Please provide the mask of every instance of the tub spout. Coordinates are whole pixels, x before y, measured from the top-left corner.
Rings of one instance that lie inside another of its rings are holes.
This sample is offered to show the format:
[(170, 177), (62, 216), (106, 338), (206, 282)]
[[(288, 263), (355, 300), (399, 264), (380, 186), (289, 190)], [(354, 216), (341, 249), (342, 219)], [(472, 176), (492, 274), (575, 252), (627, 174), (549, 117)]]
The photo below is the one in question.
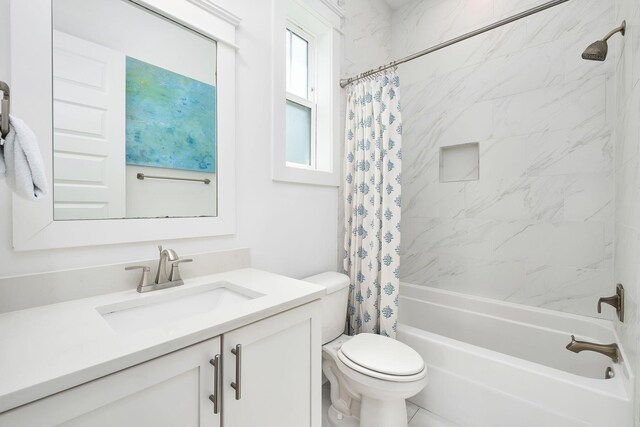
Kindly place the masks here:
[(569, 350), (575, 353), (578, 353), (585, 350), (600, 353), (611, 358), (614, 363), (617, 363), (619, 360), (619, 350), (618, 345), (614, 343), (606, 345), (602, 344), (598, 344), (589, 342), (576, 340), (574, 335), (571, 335), (572, 341), (565, 347)]

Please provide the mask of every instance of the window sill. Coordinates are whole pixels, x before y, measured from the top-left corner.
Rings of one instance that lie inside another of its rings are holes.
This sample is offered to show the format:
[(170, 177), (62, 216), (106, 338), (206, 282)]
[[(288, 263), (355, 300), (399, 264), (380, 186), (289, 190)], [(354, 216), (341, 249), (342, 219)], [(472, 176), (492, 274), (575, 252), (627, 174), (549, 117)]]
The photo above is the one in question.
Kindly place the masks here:
[(299, 166), (294, 166), (282, 165), (282, 166), (273, 170), (273, 181), (313, 185), (336, 187), (340, 187), (340, 174), (336, 172), (323, 171), (312, 169), (303, 165)]

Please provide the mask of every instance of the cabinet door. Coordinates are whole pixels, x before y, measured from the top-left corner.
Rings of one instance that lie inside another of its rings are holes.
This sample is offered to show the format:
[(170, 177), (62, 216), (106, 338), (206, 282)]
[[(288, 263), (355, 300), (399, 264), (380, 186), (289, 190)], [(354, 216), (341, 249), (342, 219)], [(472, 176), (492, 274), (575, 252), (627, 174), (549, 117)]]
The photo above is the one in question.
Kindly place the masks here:
[[(223, 425), (231, 427), (319, 427), (321, 422), (321, 342), (319, 316), (319, 302), (314, 302), (249, 325), (223, 335)], [(232, 387), (232, 383), (240, 385), (239, 393)]]
[(220, 338), (214, 338), (87, 383), (4, 413), (0, 417), (0, 426), (18, 427), (23, 426), (89, 426), (93, 427), (134, 426), (173, 427), (220, 426), (220, 416), (214, 414), (213, 403), (208, 399), (214, 390), (214, 369), (210, 361), (220, 350)]

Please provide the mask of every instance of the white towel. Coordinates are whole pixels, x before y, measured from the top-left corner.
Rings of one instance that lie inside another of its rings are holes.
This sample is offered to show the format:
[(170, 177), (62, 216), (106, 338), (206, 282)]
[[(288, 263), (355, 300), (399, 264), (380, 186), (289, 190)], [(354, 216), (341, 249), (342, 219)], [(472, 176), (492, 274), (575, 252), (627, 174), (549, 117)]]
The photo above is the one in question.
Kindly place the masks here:
[(41, 199), (48, 194), (48, 185), (44, 168), (43, 161), (35, 135), (31, 129), (21, 120), (11, 115), (9, 122), (10, 128), (0, 152), (0, 176), (4, 172), (7, 183), (17, 195), (29, 200)]

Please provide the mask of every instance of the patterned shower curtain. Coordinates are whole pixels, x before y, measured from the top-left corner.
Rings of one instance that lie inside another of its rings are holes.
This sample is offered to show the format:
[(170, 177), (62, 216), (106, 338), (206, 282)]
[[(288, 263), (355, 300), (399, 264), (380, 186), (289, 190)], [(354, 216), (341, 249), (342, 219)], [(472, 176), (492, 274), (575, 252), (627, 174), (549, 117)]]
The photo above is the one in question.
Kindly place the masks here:
[(361, 81), (349, 87), (346, 114), (345, 179), (345, 206), (344, 269), (351, 279), (348, 310), (348, 333), (352, 335), (367, 332), (395, 337), (397, 324), (400, 250), (401, 183), (401, 144), (402, 126), (400, 106), (399, 78), (395, 70)]

